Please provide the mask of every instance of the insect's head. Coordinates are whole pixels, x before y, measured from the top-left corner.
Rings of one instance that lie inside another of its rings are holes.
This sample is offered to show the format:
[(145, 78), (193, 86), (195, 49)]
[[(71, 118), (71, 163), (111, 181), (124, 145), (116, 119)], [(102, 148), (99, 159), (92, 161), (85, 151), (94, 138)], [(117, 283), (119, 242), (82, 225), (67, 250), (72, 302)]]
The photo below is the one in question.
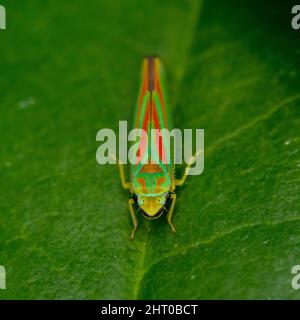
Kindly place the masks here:
[(160, 217), (163, 212), (165, 208), (166, 203), (169, 198), (169, 193), (171, 186), (171, 179), (169, 175), (164, 172), (159, 165), (155, 164), (150, 164), (148, 165), (144, 165), (139, 173), (133, 176), (132, 181), (132, 188), (135, 195), (134, 198), (135, 202), (138, 206), (141, 213), (144, 217), (152, 219)]
[(165, 208), (169, 195), (169, 193), (167, 193), (157, 196), (145, 196), (135, 195), (135, 200), (137, 204), (139, 207), (139, 212), (145, 217), (149, 219), (152, 219), (159, 218), (166, 209)]

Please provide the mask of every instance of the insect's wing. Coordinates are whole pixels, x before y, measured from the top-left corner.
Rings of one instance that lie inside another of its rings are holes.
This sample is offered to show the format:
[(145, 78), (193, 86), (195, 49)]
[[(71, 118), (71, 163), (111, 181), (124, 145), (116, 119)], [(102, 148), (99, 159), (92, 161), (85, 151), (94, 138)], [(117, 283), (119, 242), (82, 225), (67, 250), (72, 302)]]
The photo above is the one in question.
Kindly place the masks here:
[(151, 119), (151, 93), (149, 90), (149, 66), (148, 59), (144, 59), (143, 61), (141, 79), (141, 85), (135, 114), (134, 125), (134, 129), (138, 129), (140, 134), (140, 141), (134, 144), (134, 149), (135, 151), (132, 155), (131, 168), (130, 166), (131, 175), (134, 176), (140, 171), (143, 165), (148, 159), (149, 146), (148, 141), (148, 137), (150, 137)]
[[(131, 173), (134, 177), (142, 168), (144, 163), (146, 162), (159, 165), (165, 174), (171, 174), (172, 170), (172, 165), (171, 161), (172, 157), (170, 153), (170, 139), (167, 132), (161, 129), (166, 129), (170, 130), (172, 127), (165, 86), (165, 79), (163, 66), (159, 58), (150, 57), (143, 60), (142, 77), (140, 92), (138, 99), (134, 125), (135, 129), (141, 129), (141, 137), (137, 147), (137, 154), (131, 167)], [(151, 132), (151, 129), (157, 129), (155, 130)]]
[[(165, 78), (164, 69), (160, 59), (158, 58), (153, 58), (153, 63), (149, 66), (152, 68), (152, 72), (150, 74), (150, 80), (154, 81), (152, 82), (151, 101), (151, 128), (156, 129), (154, 132), (154, 136), (151, 140), (151, 158), (152, 162), (159, 164), (162, 168), (164, 172), (170, 174), (172, 170), (172, 159), (170, 142), (170, 138), (168, 135), (168, 133), (172, 128), (169, 106), (165, 86)], [(167, 131), (162, 129), (168, 129)]]

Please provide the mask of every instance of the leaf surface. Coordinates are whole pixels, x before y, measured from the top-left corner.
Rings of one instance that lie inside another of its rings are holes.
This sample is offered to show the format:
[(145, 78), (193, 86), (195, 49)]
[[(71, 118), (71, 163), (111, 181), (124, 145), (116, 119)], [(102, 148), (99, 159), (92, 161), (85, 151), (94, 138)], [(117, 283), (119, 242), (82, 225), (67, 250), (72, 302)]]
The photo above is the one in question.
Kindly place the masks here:
[[(290, 28), (290, 3), (281, 1), (242, 1), (232, 0), (201, 3), (197, 1), (87, 1), (45, 3), (35, 0), (29, 4), (3, 1), (9, 14), (7, 31), (0, 33), (1, 95), (0, 142), (1, 187), (0, 198), (0, 262), (7, 270), (7, 290), (0, 290), (0, 299), (224, 299), (299, 298), (299, 293), (291, 287), (291, 266), (299, 264), (300, 224), (299, 206), (300, 130), (299, 34)], [(96, 132), (102, 128), (118, 129), (118, 120), (132, 121), (138, 89), (141, 57), (150, 53), (158, 53), (165, 61), (168, 78), (168, 89), (176, 126), (180, 128), (205, 128), (205, 167), (203, 175), (189, 177), (187, 184), (179, 191), (174, 220), (178, 232), (174, 238), (164, 218), (148, 222), (139, 217), (139, 227), (134, 242), (128, 240), (132, 226), (127, 205), (128, 194), (122, 190), (115, 166), (97, 166), (95, 155), (98, 144), (95, 140)]]

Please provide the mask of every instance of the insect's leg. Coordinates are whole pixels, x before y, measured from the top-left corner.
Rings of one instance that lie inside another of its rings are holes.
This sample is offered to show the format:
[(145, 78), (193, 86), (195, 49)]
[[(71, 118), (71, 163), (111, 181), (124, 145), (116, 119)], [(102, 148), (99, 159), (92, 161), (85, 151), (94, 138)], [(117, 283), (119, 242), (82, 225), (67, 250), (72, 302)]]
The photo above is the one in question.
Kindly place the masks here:
[(176, 179), (175, 182), (175, 186), (182, 186), (185, 182), (191, 168), (196, 159), (202, 151), (203, 150), (199, 150), (195, 155), (191, 156), (189, 160), (187, 165), (186, 166), (185, 171), (183, 175), (180, 179)]
[(176, 233), (176, 229), (172, 222), (173, 211), (174, 211), (176, 200), (176, 194), (171, 194), (171, 197), (172, 201), (171, 206), (167, 214), (167, 219), (168, 223), (170, 226), (173, 233)]
[(111, 159), (115, 160), (118, 164), (119, 170), (119, 172), (121, 183), (124, 189), (130, 189), (131, 187), (130, 182), (126, 182), (125, 174), (124, 165), (114, 154), (110, 154)]
[(185, 182), (188, 175), (189, 167), (188, 165), (185, 169), (185, 171), (183, 175), (180, 179), (176, 179), (175, 182), (175, 186), (182, 186)]
[(133, 207), (134, 201), (133, 199), (129, 199), (128, 202), (130, 212), (133, 224), (133, 228), (132, 232), (130, 236), (130, 239), (133, 240), (134, 238), (134, 236), (138, 226), (138, 221)]
[(124, 166), (125, 165), (120, 162), (118, 164), (119, 168), (119, 172), (121, 183), (124, 189), (130, 189), (131, 187), (131, 186), (130, 182), (126, 182)]

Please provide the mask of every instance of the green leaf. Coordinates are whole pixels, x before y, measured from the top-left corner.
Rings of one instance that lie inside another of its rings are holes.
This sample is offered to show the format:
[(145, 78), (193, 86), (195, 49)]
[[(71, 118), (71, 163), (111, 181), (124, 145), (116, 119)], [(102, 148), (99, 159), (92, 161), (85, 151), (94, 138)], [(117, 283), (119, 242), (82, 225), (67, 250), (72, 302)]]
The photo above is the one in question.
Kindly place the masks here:
[[(300, 262), (299, 248), (300, 240), (299, 183), (300, 151), (299, 33), (291, 28), (291, 3), (280, 1), (258, 1), (218, 0), (202, 3), (190, 0), (174, 1), (85, 1), (49, 3), (33, 0), (30, 4), (3, 0), (7, 13), (7, 29), (0, 33), (1, 93), (0, 142), (0, 264), (6, 268), (7, 290), (0, 290), (0, 299), (226, 299), (299, 298), (299, 292), (291, 287), (291, 268)], [(139, 217), (139, 228), (133, 242), (128, 239), (132, 226), (127, 204), (128, 193), (122, 190), (116, 166), (99, 166), (94, 158), (98, 144), (95, 140), (96, 132), (103, 127), (117, 129), (119, 120), (132, 120), (139, 83), (140, 62), (144, 54), (159, 53), (166, 65), (169, 93), (177, 128), (205, 128), (205, 169), (203, 175), (189, 177), (185, 186), (178, 191), (178, 200), (174, 216), (177, 232), (176, 236), (172, 235), (164, 217), (151, 222)]]

